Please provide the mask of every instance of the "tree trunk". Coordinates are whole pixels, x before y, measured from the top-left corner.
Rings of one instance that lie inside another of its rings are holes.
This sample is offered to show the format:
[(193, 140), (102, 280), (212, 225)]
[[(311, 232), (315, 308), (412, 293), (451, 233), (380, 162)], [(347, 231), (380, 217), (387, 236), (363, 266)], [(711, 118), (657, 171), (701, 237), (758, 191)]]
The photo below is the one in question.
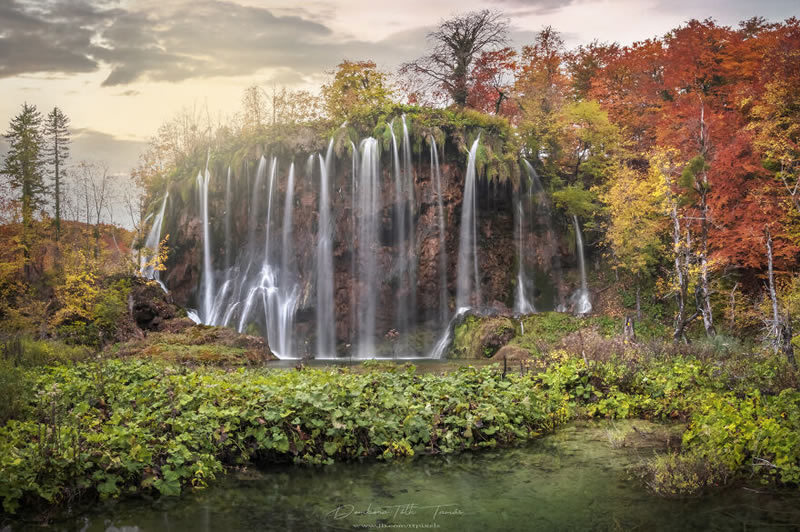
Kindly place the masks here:
[(54, 190), (55, 198), (55, 239), (57, 243), (60, 239), (61, 227), (60, 184), (59, 151), (58, 135), (56, 132), (54, 142), (54, 154), (55, 172), (54, 177), (55, 185)]
[(792, 339), (793, 335), (790, 316), (787, 311), (784, 323), (780, 326), (781, 334), (781, 349), (789, 364), (796, 370), (798, 366), (794, 354)]
[(768, 226), (765, 230), (768, 264), (768, 283), (769, 291), (772, 307), (772, 317), (770, 331), (770, 336), (773, 336), (779, 342), (780, 317), (779, 315), (778, 304), (774, 280), (773, 257), (773, 243)]
[(680, 227), (680, 223), (677, 212), (677, 206), (673, 205), (670, 215), (673, 222), (673, 230), (674, 260), (677, 288), (676, 296), (678, 309), (674, 321), (674, 331), (673, 338), (674, 342), (678, 342), (684, 337), (685, 317), (685, 310), (688, 285), (684, 265), (685, 248), (681, 236)]
[(638, 322), (642, 320), (641, 308), (640, 293), (640, 282), (639, 277), (637, 274), (636, 289), (636, 298), (635, 302), (636, 308), (636, 318)]
[(704, 172), (703, 182), (704, 184), (701, 196), (701, 250), (700, 257), (701, 291), (702, 297), (700, 309), (706, 333), (708, 337), (714, 337), (716, 333), (713, 323), (713, 314), (710, 299), (710, 293), (708, 273), (708, 216), (707, 193), (707, 179)]
[(635, 325), (634, 320), (631, 316), (626, 316), (624, 323), (623, 332), (623, 337), (626, 342), (636, 340), (635, 331)]
[(730, 314), (729, 315), (729, 328), (732, 332), (735, 327), (735, 304), (736, 302), (735, 297), (735, 293), (738, 287), (738, 280), (732, 289), (730, 294), (729, 305)]

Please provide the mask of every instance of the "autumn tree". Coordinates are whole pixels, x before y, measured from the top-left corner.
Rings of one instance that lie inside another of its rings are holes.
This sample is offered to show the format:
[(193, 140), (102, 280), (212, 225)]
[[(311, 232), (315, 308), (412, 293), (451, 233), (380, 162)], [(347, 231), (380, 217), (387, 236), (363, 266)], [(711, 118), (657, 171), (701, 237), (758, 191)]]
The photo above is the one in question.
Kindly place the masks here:
[(482, 53), (502, 48), (507, 41), (508, 23), (501, 13), (489, 10), (482, 10), (465, 13), (442, 21), (436, 30), (427, 36), (431, 48), (428, 54), (416, 60), (404, 64), (401, 68), (401, 74), (421, 77), (428, 89), (443, 90), (455, 105), (462, 107), (467, 105), (470, 89), (473, 83), (473, 65)]
[[(747, 128), (755, 133), (754, 144), (761, 155), (765, 167), (772, 171), (783, 187), (795, 210), (800, 214), (800, 104), (800, 19), (792, 17), (783, 25), (761, 34), (760, 38), (766, 41), (760, 79), (761, 92), (742, 102), (749, 119)], [(750, 31), (751, 25), (743, 27), (742, 31)]]
[(612, 254), (616, 269), (628, 272), (636, 280), (636, 298), (637, 316), (640, 320), (640, 287), (642, 280), (652, 272), (665, 256), (665, 247), (662, 239), (666, 233), (669, 209), (667, 183), (661, 173), (661, 169), (654, 165), (645, 173), (640, 173), (624, 165), (617, 168), (615, 179), (611, 183), (601, 194), (601, 198), (606, 207), (608, 215), (605, 230), (605, 242)]
[(664, 83), (664, 44), (659, 40), (646, 40), (624, 48), (608, 59), (608, 64), (592, 77), (588, 96), (599, 103), (609, 114), (612, 121), (626, 131), (626, 136), (633, 152), (639, 156), (642, 163), (646, 164), (646, 153), (655, 146), (663, 108), (669, 103)]
[(307, 91), (301, 90), (287, 90), (284, 86), (280, 90), (274, 89), (271, 101), (272, 113), (272, 125), (282, 124), (284, 125), (306, 123), (319, 119), (322, 111), (320, 98)]
[(36, 210), (45, 204), (45, 195), (47, 188), (44, 181), (43, 138), (41, 129), (42, 118), (35, 106), (24, 103), (20, 113), (12, 119), (9, 129), (5, 136), (10, 146), (0, 173), (7, 177), (12, 188), (21, 194), (23, 230), (22, 245), (25, 262), (25, 274), (29, 277), (28, 261), (31, 243), (30, 239)]
[(575, 49), (565, 54), (566, 70), (570, 80), (573, 96), (577, 99), (588, 99), (593, 82), (601, 71), (620, 55), (620, 46), (615, 43), (602, 43), (595, 40), (587, 45), (580, 45)]
[(267, 118), (269, 113), (268, 106), (268, 97), (262, 88), (255, 84), (245, 88), (242, 98), (242, 125), (245, 130), (256, 131), (264, 127), (267, 123)]
[(353, 61), (345, 60), (337, 66), (332, 78), (328, 83), (322, 86), (322, 96), (324, 108), (328, 117), (337, 122), (345, 120), (354, 115), (362, 112), (381, 107), (393, 101), (394, 91), (389, 82), (387, 74), (378, 69), (373, 61)]
[(557, 162), (562, 147), (561, 128), (559, 121), (559, 114), (565, 103), (568, 89), (568, 80), (563, 72), (564, 43), (558, 32), (548, 26), (539, 31), (533, 43), (523, 47), (519, 57), (517, 75), (514, 90), (514, 97), (520, 113), (519, 126), (532, 155), (538, 158), (546, 173), (554, 174), (558, 171)]
[(594, 101), (580, 101), (565, 105), (559, 112), (557, 119), (561, 141), (561, 174), (591, 186), (612, 178), (621, 154), (623, 144), (619, 128), (609, 120), (608, 114)]
[(517, 114), (518, 108), (511, 100), (517, 65), (517, 52), (512, 48), (506, 47), (501, 49), (483, 52), (474, 63), (472, 74), (473, 83), (470, 88), (467, 103), (469, 107), (480, 110), (484, 112), (512, 117)]
[(44, 154), (46, 158), (46, 162), (50, 167), (53, 184), (55, 235), (56, 242), (60, 239), (62, 212), (63, 178), (64, 171), (69, 155), (70, 134), (68, 129), (70, 120), (59, 107), (54, 107), (52, 111), (47, 115), (44, 126), (44, 132), (46, 139)]

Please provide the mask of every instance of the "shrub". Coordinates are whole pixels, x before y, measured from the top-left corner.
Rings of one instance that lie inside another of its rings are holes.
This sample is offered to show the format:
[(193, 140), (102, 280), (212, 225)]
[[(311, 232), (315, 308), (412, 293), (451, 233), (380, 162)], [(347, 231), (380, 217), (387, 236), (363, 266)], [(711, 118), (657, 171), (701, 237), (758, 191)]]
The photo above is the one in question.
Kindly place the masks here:
[(668, 453), (654, 458), (644, 463), (638, 470), (640, 476), (650, 490), (661, 496), (672, 497), (695, 495), (709, 487), (725, 483), (729, 477), (729, 473), (722, 464), (693, 454), (686, 454)]
[(28, 381), (26, 373), (15, 366), (9, 361), (5, 359), (0, 359), (0, 426), (4, 425), (11, 419), (18, 419), (24, 416), (28, 409), (28, 405), (31, 394), (31, 385)]
[(98, 298), (92, 311), (92, 316), (93, 322), (102, 339), (109, 340), (114, 338), (120, 323), (128, 312), (127, 299), (131, 289), (131, 283), (130, 279), (122, 279), (113, 283), (108, 289), (104, 290)]

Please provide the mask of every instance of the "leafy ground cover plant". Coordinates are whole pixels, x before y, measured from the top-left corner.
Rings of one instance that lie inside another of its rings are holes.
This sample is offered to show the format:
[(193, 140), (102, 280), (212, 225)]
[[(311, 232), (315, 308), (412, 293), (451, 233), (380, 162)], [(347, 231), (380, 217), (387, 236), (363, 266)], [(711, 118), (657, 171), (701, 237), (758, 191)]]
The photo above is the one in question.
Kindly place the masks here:
[(469, 366), (441, 374), (417, 374), (412, 366), (367, 365), (354, 371), (342, 368), (287, 370), (248, 368), (187, 367), (138, 359), (107, 360), (18, 370), (34, 392), (0, 430), (0, 494), (5, 512), (68, 503), (81, 498), (112, 497), (136, 493), (179, 495), (183, 489), (203, 488), (229, 466), (283, 462), (318, 464), (365, 458), (392, 459), (424, 454), (445, 454), (525, 442), (577, 417), (676, 419), (688, 422), (679, 454), (658, 457), (644, 465), (641, 476), (656, 493), (683, 496), (754, 472), (767, 483), (800, 484), (800, 392), (786, 385), (797, 380), (778, 358), (754, 357), (748, 367), (735, 358), (702, 360), (681, 355), (656, 358), (637, 353), (597, 362), (556, 350), (506, 371), (496, 365), (479, 368)]

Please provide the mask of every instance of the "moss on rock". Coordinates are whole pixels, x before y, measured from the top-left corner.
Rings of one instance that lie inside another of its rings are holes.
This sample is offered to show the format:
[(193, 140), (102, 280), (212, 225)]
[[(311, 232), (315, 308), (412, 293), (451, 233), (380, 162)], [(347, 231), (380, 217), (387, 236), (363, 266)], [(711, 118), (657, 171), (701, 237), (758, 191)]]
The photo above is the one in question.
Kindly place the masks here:
[(531, 357), (530, 351), (519, 346), (513, 345), (505, 345), (496, 352), (496, 353), (492, 358), (493, 361), (501, 361), (504, 359), (508, 361), (526, 360)]
[[(262, 363), (276, 358), (271, 352), (265, 340), (259, 337), (241, 334), (228, 328), (199, 325), (192, 325), (182, 328), (173, 326), (162, 332), (152, 332), (143, 339), (131, 341), (115, 346), (110, 353), (122, 357), (139, 357), (163, 360), (171, 362), (222, 365), (246, 365)], [(187, 320), (172, 320), (177, 324), (187, 325)]]
[(491, 358), (498, 350), (509, 342), (517, 334), (511, 318), (503, 316), (480, 317), (468, 314), (462, 321), (455, 326), (454, 341), (448, 358), (469, 359), (476, 359)]

